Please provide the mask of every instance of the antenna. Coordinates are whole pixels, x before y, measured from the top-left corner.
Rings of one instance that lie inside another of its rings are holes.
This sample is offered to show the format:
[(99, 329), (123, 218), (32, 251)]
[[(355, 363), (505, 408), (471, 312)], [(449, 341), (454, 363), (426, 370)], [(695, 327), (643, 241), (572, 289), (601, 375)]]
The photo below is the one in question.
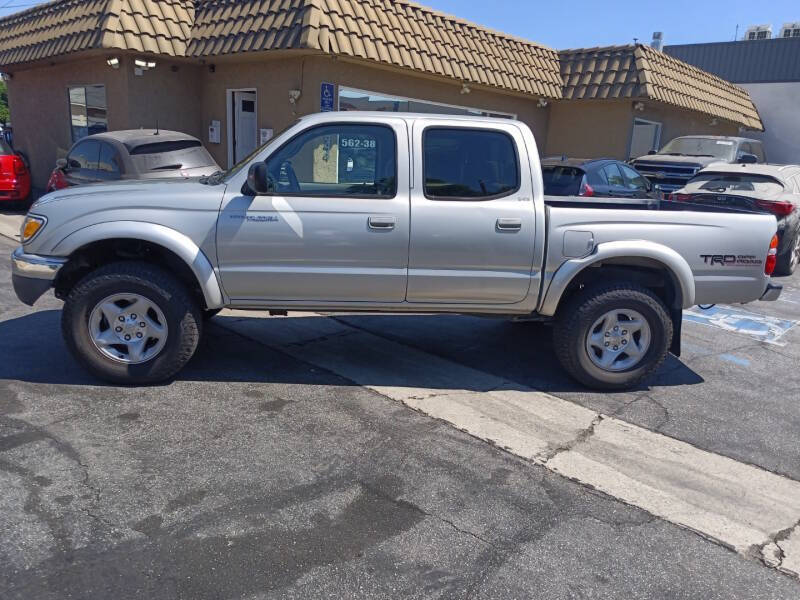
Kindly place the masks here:
[(734, 41), (737, 41), (738, 39), (739, 24), (737, 24), (736, 27), (734, 39)]
[(159, 127), (158, 120), (156, 120), (156, 131), (154, 135), (159, 135)]

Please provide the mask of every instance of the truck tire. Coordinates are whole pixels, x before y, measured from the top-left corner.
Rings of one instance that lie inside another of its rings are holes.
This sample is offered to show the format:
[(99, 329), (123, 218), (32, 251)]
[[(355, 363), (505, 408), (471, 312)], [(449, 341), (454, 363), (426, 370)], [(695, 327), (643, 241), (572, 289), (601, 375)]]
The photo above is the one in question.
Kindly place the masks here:
[(791, 238), (784, 253), (777, 256), (777, 261), (774, 273), (775, 276), (789, 276), (793, 274), (800, 262), (800, 228), (794, 232)]
[(673, 327), (667, 310), (662, 301), (649, 290), (633, 283), (620, 282), (595, 285), (581, 290), (561, 309), (553, 331), (555, 352), (562, 365), (571, 376), (589, 388), (608, 390), (626, 389), (632, 387), (656, 371), (665, 359), (672, 341)]
[(198, 345), (202, 330), (202, 312), (183, 284), (161, 268), (142, 262), (116, 262), (100, 268), (86, 275), (67, 295), (62, 313), (62, 332), (69, 349), (79, 362), (98, 378), (117, 384), (149, 384), (163, 381), (173, 376), (190, 360)]

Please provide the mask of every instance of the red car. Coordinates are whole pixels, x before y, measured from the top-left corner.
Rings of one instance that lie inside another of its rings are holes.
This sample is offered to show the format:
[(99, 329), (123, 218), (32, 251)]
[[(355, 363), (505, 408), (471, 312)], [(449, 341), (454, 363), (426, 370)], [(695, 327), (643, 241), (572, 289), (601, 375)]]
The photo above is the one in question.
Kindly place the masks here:
[(17, 205), (22, 204), (28, 199), (31, 189), (31, 180), (30, 173), (22, 157), (15, 153), (4, 139), (0, 136), (0, 207), (11, 204)]

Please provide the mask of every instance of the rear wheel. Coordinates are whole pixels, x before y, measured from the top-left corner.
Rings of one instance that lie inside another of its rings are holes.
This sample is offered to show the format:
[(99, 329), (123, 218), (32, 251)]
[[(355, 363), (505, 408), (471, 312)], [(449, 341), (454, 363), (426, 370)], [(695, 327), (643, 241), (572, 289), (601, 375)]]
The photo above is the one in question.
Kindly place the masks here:
[(777, 257), (776, 267), (774, 273), (777, 276), (788, 276), (793, 274), (800, 262), (800, 228), (794, 232), (785, 252)]
[(672, 323), (663, 302), (649, 290), (631, 283), (597, 285), (582, 290), (560, 310), (554, 331), (554, 347), (559, 360), (570, 375), (588, 387), (598, 389), (624, 389), (633, 386), (656, 371), (666, 357), (673, 335)]
[(202, 326), (202, 312), (183, 285), (162, 269), (146, 263), (121, 262), (108, 265), (89, 274), (74, 287), (66, 299), (62, 315), (62, 331), (70, 351), (94, 375), (111, 383), (144, 384), (162, 381), (174, 375), (188, 362), (198, 345)]

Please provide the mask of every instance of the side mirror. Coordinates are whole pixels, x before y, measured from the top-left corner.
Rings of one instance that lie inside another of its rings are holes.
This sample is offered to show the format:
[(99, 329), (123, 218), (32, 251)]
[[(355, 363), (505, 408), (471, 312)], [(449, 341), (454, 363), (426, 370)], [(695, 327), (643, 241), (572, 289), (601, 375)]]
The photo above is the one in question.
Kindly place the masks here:
[(648, 150), (648, 155), (656, 155), (657, 153), (657, 151), (655, 150), (650, 150), (649, 152)]
[(246, 185), (251, 193), (250, 195), (258, 195), (267, 194), (272, 191), (270, 186), (266, 163), (264, 162), (258, 162), (253, 164), (249, 167)]
[(65, 170), (67, 166), (67, 162), (66, 158), (61, 158), (56, 161), (56, 168), (63, 170)]
[(738, 163), (743, 164), (755, 164), (758, 162), (758, 158), (755, 154), (743, 153), (739, 156)]

